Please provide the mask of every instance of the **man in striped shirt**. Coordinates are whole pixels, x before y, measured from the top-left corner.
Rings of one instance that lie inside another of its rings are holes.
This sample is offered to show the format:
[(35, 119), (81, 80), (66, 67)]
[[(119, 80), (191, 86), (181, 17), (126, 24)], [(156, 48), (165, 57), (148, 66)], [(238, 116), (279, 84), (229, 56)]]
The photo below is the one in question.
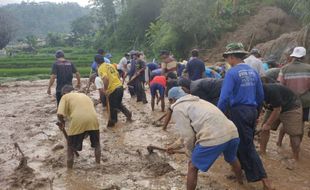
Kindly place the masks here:
[[(306, 49), (303, 47), (296, 47), (293, 52), (290, 56), (292, 59), (291, 63), (285, 66), (281, 69), (278, 77), (278, 81), (282, 84), (290, 89), (297, 94), (300, 98), (302, 103), (303, 111), (303, 121), (309, 121), (310, 117), (309, 109), (310, 107), (310, 65), (305, 63), (304, 64), (306, 53)], [(310, 138), (310, 132), (309, 130), (308, 135)]]

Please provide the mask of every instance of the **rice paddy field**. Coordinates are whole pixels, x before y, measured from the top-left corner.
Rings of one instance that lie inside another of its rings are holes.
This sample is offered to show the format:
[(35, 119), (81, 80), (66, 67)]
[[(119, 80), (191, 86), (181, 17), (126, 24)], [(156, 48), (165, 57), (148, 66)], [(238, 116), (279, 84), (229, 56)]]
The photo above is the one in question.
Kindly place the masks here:
[[(61, 49), (65, 52), (65, 57), (73, 63), (74, 63), (80, 73), (83, 77), (88, 77), (90, 70), (90, 66), (96, 53), (96, 51), (92, 49), (88, 49), (76, 48), (67, 47), (67, 48), (40, 48), (36, 54), (22, 53), (17, 53), (11, 56), (0, 56), (0, 83), (11, 81), (22, 80), (31, 80), (44, 79), (49, 78), (52, 64), (55, 62), (55, 58), (54, 54), (56, 50)], [(112, 63), (118, 63), (118, 61), (121, 57), (121, 55), (115, 56), (112, 54), (114, 56), (112, 59)]]

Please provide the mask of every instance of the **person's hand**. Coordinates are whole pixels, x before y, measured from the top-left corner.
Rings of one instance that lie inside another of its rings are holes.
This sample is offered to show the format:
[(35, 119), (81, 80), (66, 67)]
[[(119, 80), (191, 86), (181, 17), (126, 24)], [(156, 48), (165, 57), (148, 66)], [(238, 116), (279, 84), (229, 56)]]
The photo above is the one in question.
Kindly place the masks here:
[(60, 130), (64, 130), (65, 126), (65, 123), (59, 122), (56, 123), (56, 124), (59, 128)]
[(51, 88), (48, 88), (47, 93), (49, 95), (51, 95)]
[(262, 129), (263, 131), (267, 131), (271, 129), (271, 126), (268, 124), (263, 124)]

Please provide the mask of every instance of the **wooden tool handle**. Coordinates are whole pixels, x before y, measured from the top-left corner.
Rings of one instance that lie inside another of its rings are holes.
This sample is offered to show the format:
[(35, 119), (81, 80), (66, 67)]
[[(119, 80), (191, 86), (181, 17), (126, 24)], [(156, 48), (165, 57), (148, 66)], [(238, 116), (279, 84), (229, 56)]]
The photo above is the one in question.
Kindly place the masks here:
[[(62, 132), (64, 135), (67, 142), (68, 142), (68, 136), (66, 130), (62, 127), (62, 123), (58, 122), (56, 124)], [(74, 154), (78, 157), (79, 157), (79, 153), (74, 149), (73, 150)]]

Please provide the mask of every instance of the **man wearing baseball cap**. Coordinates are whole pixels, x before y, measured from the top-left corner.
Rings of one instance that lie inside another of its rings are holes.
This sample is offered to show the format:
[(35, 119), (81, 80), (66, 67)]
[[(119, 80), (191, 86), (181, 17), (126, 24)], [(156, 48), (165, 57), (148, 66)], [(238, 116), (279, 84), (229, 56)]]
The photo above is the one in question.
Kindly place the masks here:
[(65, 59), (64, 53), (62, 50), (58, 50), (55, 54), (56, 60), (52, 67), (51, 75), (47, 92), (47, 94), (51, 95), (51, 88), (54, 83), (55, 79), (57, 79), (56, 92), (57, 107), (58, 107), (61, 97), (62, 97), (61, 90), (65, 85), (72, 85), (73, 74), (77, 75), (76, 76), (77, 82), (76, 88), (80, 88), (80, 75), (73, 63)]
[(260, 55), (260, 51), (257, 49), (255, 48), (251, 50), (250, 55), (248, 58), (244, 59), (244, 62), (254, 69), (255, 70), (257, 71), (260, 76), (265, 76), (265, 71), (263, 67), (263, 62), (258, 58), (262, 55)]
[(219, 156), (223, 153), (225, 161), (231, 165), (239, 183), (242, 183), (242, 172), (240, 164), (237, 158), (237, 152), (239, 141), (237, 128), (216, 106), (195, 96), (185, 93), (181, 87), (174, 87), (168, 91), (169, 102), (171, 103), (172, 115), (173, 120), (176, 122), (176, 128), (181, 135), (181, 139), (167, 148), (167, 153), (173, 153), (174, 150), (182, 148), (184, 146), (190, 156), (190, 160), (188, 165), (187, 182), (187, 190), (194, 190), (196, 189), (198, 174), (198, 170), (205, 172), (209, 169)]
[(230, 108), (231, 119), (236, 126), (238, 130), (240, 141), (238, 152), (238, 157), (247, 179), (250, 182), (262, 181), (265, 190), (272, 190), (271, 186), (261, 160), (257, 152), (253, 141), (256, 124), (256, 121), (259, 115), (259, 110), (262, 105), (264, 98), (263, 86), (259, 74), (252, 68), (243, 62), (243, 60), (248, 53), (244, 48), (242, 43), (231, 43), (226, 46), (226, 50), (223, 55), (226, 60), (232, 67), (226, 74), (224, 79), (218, 104), (218, 107), (225, 113), (228, 107)]
[[(302, 103), (303, 111), (303, 121), (309, 121), (310, 117), (310, 111), (309, 113), (310, 103), (310, 65), (305, 63), (306, 49), (303, 47), (295, 47), (292, 54), (289, 56), (293, 59), (290, 63), (285, 66), (281, 68), (278, 78), (278, 80), (282, 84), (290, 89), (296, 93), (300, 98)], [(310, 132), (309, 130), (308, 135), (310, 138)]]

